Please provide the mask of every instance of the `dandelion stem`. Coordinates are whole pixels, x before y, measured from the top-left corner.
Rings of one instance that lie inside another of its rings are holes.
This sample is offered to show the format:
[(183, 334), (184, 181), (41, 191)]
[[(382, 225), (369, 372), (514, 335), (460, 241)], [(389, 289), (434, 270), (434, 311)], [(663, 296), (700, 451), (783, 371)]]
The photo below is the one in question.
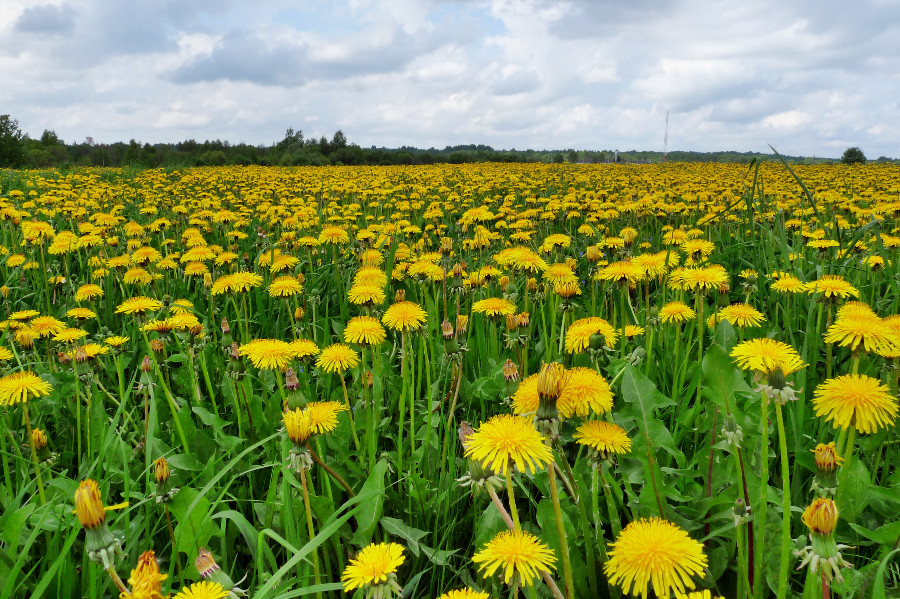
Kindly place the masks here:
[[(313, 522), (306, 476), (306, 468), (300, 468), (300, 476), (308, 531), (310, 542), (315, 538), (315, 531)], [(317, 548), (312, 550), (314, 572), (315, 578), (314, 584), (318, 584), (321, 574)], [(316, 596), (321, 599), (322, 593), (317, 591)]]
[(791, 552), (791, 504), (790, 481), (786, 436), (781, 401), (775, 402), (777, 424), (779, 436), (779, 444), (782, 480), (783, 507), (782, 538), (777, 597), (786, 597), (789, 580), (789, 564)]
[(514, 531), (518, 533), (522, 531), (515, 499), (512, 481), (512, 474), (509, 470), (506, 475), (506, 485), (512, 518), (514, 525)]
[(345, 489), (350, 497), (355, 497), (356, 495), (353, 490), (340, 474), (335, 471), (324, 462), (311, 447), (307, 444), (306, 448), (309, 452), (314, 462), (321, 467)]
[(753, 508), (755, 535), (754, 584), (753, 597), (763, 597), (763, 586), (765, 582), (764, 567), (765, 555), (765, 539), (767, 508), (767, 495), (769, 475), (768, 456), (769, 447), (768, 432), (768, 397), (766, 392), (761, 392), (760, 441), (760, 489), (758, 502)]
[(355, 423), (353, 416), (353, 409), (350, 403), (347, 389), (343, 374), (339, 374), (346, 406), (348, 410), (348, 416), (351, 426), (351, 430), (357, 453), (361, 453), (361, 445), (357, 433)]
[(46, 504), (46, 497), (35, 444), (30, 421), (27, 402), (23, 406), (24, 418), (26, 426), (26, 433), (28, 436), (32, 460), (38, 485), (40, 501), (41, 505)]
[(558, 489), (556, 481), (556, 468), (551, 464), (549, 471), (549, 483), (551, 498), (554, 508), (554, 514), (556, 522), (557, 533), (559, 538), (560, 550), (563, 565), (566, 594), (569, 599), (573, 599), (575, 590), (570, 557), (565, 529), (562, 514)]

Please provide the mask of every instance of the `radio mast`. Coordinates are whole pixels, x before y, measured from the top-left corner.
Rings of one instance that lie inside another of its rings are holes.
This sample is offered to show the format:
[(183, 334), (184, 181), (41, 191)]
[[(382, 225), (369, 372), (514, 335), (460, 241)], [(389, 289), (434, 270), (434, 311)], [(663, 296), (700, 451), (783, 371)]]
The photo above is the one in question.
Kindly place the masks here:
[(664, 141), (664, 149), (663, 162), (667, 162), (667, 153), (668, 131), (669, 115), (669, 111), (667, 111), (666, 116), (665, 128)]

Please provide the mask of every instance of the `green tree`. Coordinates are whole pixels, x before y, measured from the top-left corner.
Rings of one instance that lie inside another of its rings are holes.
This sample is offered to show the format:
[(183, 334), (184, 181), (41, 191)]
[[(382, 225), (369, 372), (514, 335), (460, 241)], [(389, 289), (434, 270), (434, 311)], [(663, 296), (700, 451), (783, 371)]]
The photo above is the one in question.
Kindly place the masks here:
[(843, 164), (865, 164), (867, 160), (865, 155), (859, 147), (848, 147), (842, 155), (841, 162)]
[(23, 143), (23, 139), (24, 135), (19, 127), (17, 120), (13, 119), (8, 114), (0, 115), (0, 168), (17, 168), (24, 165), (26, 158)]

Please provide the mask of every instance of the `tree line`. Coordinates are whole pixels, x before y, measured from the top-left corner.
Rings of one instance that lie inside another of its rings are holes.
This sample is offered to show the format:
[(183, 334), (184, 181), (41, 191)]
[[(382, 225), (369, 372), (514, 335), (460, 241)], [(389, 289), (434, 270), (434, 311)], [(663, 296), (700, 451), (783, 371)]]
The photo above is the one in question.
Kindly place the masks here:
[[(0, 115), (0, 168), (41, 168), (87, 166), (102, 167), (135, 167), (142, 168), (242, 165), (300, 166), (345, 165), (416, 165), (442, 163), (454, 164), (484, 162), (593, 163), (657, 163), (665, 160), (683, 162), (730, 162), (749, 163), (755, 158), (759, 160), (774, 160), (775, 155), (750, 152), (693, 152), (671, 151), (666, 157), (660, 152), (649, 151), (587, 150), (496, 150), (490, 146), (481, 144), (459, 145), (424, 149), (408, 146), (393, 148), (371, 146), (363, 147), (349, 141), (340, 129), (329, 139), (325, 137), (305, 137), (302, 131), (288, 128), (283, 138), (270, 145), (255, 145), (218, 140), (201, 142), (191, 139), (176, 143), (140, 143), (132, 138), (129, 142), (97, 143), (89, 137), (80, 142), (64, 142), (53, 130), (45, 130), (39, 138), (33, 138), (21, 131), (17, 121), (9, 115)], [(807, 157), (787, 157), (793, 163), (835, 162), (839, 159)], [(883, 157), (878, 161), (890, 160)]]

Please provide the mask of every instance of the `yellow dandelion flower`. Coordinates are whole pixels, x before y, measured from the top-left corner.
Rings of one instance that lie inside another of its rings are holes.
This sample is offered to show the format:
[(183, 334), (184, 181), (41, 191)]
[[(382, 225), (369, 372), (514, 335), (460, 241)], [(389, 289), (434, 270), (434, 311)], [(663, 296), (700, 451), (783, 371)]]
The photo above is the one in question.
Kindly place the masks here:
[(488, 592), (480, 592), (467, 588), (464, 589), (453, 590), (439, 596), (438, 599), (490, 599)]
[(239, 354), (249, 359), (256, 368), (268, 370), (283, 370), (295, 355), (290, 344), (284, 341), (275, 339), (256, 339), (244, 344), (239, 347)]
[(235, 293), (246, 292), (253, 288), (258, 287), (263, 281), (263, 277), (249, 272), (242, 271), (221, 277), (215, 281), (210, 292), (213, 295), (219, 295), (225, 293)]
[(813, 403), (816, 415), (833, 423), (834, 428), (846, 429), (852, 425), (857, 431), (864, 434), (874, 433), (881, 428), (888, 428), (893, 426), (898, 414), (898, 402), (889, 389), (877, 379), (865, 375), (851, 374), (826, 380), (818, 386), (814, 394)]
[(503, 571), (504, 580), (508, 585), (516, 575), (521, 583), (529, 587), (543, 571), (553, 571), (556, 559), (553, 551), (537, 537), (525, 531), (502, 531), (484, 546), (472, 559), (474, 563), (479, 564), (479, 569), (486, 576), (492, 576), (498, 569)]
[(200, 581), (183, 588), (171, 599), (222, 599), (228, 596), (230, 591), (224, 588), (221, 583), (209, 581)]
[(48, 395), (52, 390), (52, 386), (37, 375), (29, 371), (11, 373), (0, 379), (0, 406), (10, 406), (19, 403), (26, 403), (31, 399)]
[(314, 341), (303, 339), (298, 339), (290, 343), (290, 344), (294, 357), (301, 359), (305, 359), (313, 357), (319, 354), (320, 350)]
[(591, 344), (592, 337), (600, 344), (598, 348), (604, 345), (608, 347), (615, 346), (619, 335), (617, 330), (605, 319), (598, 317), (587, 317), (573, 322), (566, 330), (564, 346), (566, 354), (580, 353), (586, 351)]
[(384, 303), (385, 299), (385, 294), (382, 287), (366, 284), (354, 284), (348, 291), (348, 298), (351, 303), (357, 305), (379, 305)]
[(65, 323), (51, 316), (39, 316), (31, 320), (28, 325), (31, 330), (34, 337), (45, 338), (53, 336), (66, 328)]
[(353, 343), (363, 345), (376, 345), (382, 343), (386, 337), (386, 333), (381, 323), (377, 318), (369, 316), (358, 316), (349, 321), (343, 332), (344, 339), (346, 343)]
[(79, 287), (75, 295), (75, 301), (81, 302), (97, 298), (103, 297), (104, 293), (103, 289), (99, 285), (93, 284), (84, 284)]
[(752, 370), (767, 375), (780, 368), (784, 375), (788, 375), (798, 371), (806, 365), (794, 349), (788, 344), (767, 338), (747, 340), (735, 346), (730, 355), (742, 370)]
[(578, 427), (573, 437), (578, 443), (594, 449), (602, 453), (626, 454), (631, 450), (632, 442), (622, 427), (609, 422), (597, 420), (591, 420)]
[(516, 306), (507, 300), (500, 298), (488, 298), (474, 303), (471, 310), (476, 313), (482, 313), (488, 316), (500, 316), (510, 314), (515, 314), (516, 310)]
[(702, 575), (708, 563), (701, 543), (692, 539), (686, 532), (674, 524), (659, 518), (635, 520), (623, 529), (615, 542), (610, 544), (609, 559), (603, 567), (610, 582), (621, 587), (625, 594), (638, 595), (645, 599), (651, 586), (656, 597), (669, 597), (672, 592), (681, 593), (696, 586), (691, 577)]
[(682, 302), (676, 301), (668, 303), (661, 308), (659, 312), (659, 317), (662, 323), (666, 324), (671, 322), (680, 323), (690, 320), (692, 320), (696, 317), (696, 313), (693, 309)]
[(321, 350), (316, 362), (316, 366), (329, 373), (342, 372), (354, 367), (359, 363), (359, 356), (353, 349), (348, 346), (340, 344), (333, 344)]
[(469, 437), (469, 443), (464, 455), (482, 463), (484, 467), (489, 468), (496, 472), (507, 474), (512, 463), (522, 472), (527, 468), (533, 473), (549, 464), (553, 458), (552, 452), (541, 436), (534, 428), (530, 420), (517, 416), (502, 414), (491, 418), (480, 426), (478, 430)]
[(836, 343), (841, 346), (847, 346), (854, 352), (861, 346), (865, 351), (877, 353), (896, 353), (900, 346), (900, 335), (890, 327), (887, 323), (872, 312), (866, 313), (864, 309), (860, 309), (851, 313), (843, 312), (828, 329), (824, 337), (825, 343)]
[(382, 322), (392, 330), (402, 331), (419, 329), (426, 320), (427, 314), (425, 310), (416, 303), (408, 301), (401, 301), (393, 304), (387, 309), (382, 317)]
[(283, 276), (275, 279), (268, 287), (268, 292), (271, 297), (291, 297), (302, 292), (302, 286), (295, 276)]
[(351, 559), (342, 574), (341, 579), (346, 593), (358, 588), (380, 585), (395, 580), (397, 569), (405, 562), (404, 550), (401, 545), (394, 543), (373, 543), (363, 548), (355, 558)]
[(120, 304), (116, 309), (116, 313), (133, 314), (142, 314), (149, 311), (154, 312), (158, 311), (163, 306), (161, 301), (151, 298), (142, 296), (138, 296), (126, 300)]

